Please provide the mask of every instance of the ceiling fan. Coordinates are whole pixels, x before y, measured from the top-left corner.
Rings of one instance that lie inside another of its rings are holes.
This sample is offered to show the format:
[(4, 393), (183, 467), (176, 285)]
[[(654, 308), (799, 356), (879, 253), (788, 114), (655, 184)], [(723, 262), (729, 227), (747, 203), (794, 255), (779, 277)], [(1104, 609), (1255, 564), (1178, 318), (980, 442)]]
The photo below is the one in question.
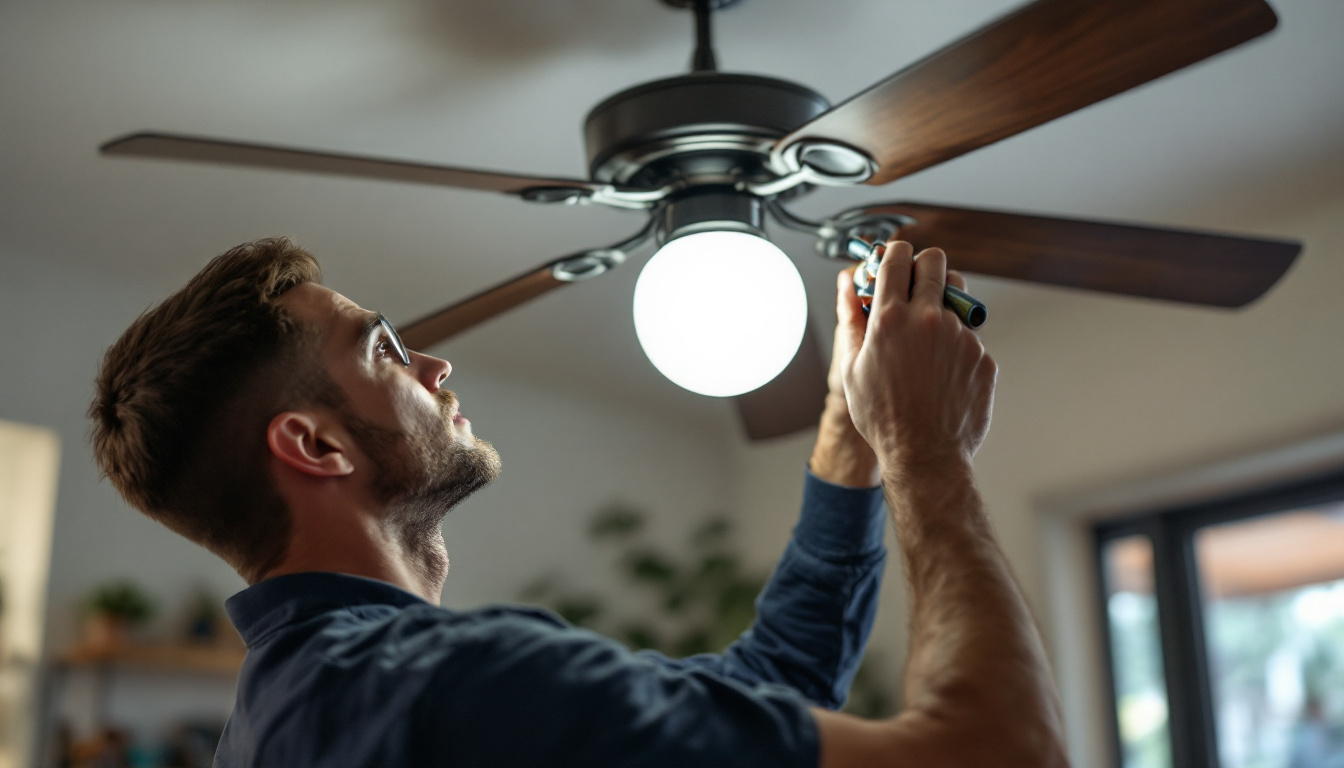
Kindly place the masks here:
[[(529, 176), (146, 132), (120, 137), (101, 146), (101, 153), (312, 172), (493, 191), (540, 203), (589, 203), (647, 212), (647, 224), (623, 242), (563, 256), (404, 326), (403, 339), (414, 348), (432, 345), (565, 284), (599, 276), (650, 240), (663, 247), (642, 274), (636, 292), (636, 327), (654, 365), (685, 386), (656, 356), (653, 346), (684, 343), (693, 333), (686, 324), (658, 343), (640, 326), (640, 294), (653, 264), (672, 250), (720, 259), (772, 249), (787, 265), (776, 294), (793, 296), (797, 270), (765, 237), (764, 220), (815, 235), (819, 252), (830, 258), (855, 258), (852, 239), (874, 241), (898, 234), (919, 248), (936, 245), (946, 250), (952, 267), (967, 272), (1101, 291), (1215, 306), (1240, 307), (1259, 297), (1285, 272), (1302, 248), (1299, 243), (901, 202), (866, 206), (813, 222), (789, 212), (784, 203), (821, 186), (883, 185), (1123, 92), (1268, 32), (1278, 21), (1265, 0), (1036, 0), (894, 74), (835, 107), (809, 88), (771, 77), (718, 73), (711, 38), (711, 13), (738, 0), (661, 0), (694, 13), (696, 37), (691, 73), (636, 86), (605, 99), (588, 114), (585, 125), (589, 180)], [(807, 324), (805, 298), (801, 324), (787, 312), (765, 326), (791, 325), (766, 377), (735, 398), (749, 437), (762, 440), (815, 425), (826, 393), (826, 364)], [(693, 324), (707, 316), (707, 308), (663, 286), (663, 307), (682, 313), (678, 322)], [(772, 269), (767, 255), (741, 263), (753, 285)], [(729, 366), (755, 342), (731, 349), (710, 368)], [(721, 333), (724, 323), (700, 323), (702, 333)]]

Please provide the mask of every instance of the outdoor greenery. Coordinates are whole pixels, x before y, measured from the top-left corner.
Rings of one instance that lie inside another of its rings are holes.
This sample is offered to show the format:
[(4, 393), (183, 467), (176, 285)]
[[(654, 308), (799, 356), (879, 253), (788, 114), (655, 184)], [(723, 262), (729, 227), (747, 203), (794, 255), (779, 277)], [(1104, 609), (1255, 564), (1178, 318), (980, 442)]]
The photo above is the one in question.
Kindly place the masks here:
[(1171, 768), (1171, 755), (1166, 690), (1159, 635), (1156, 598), (1151, 594), (1122, 591), (1109, 595), (1108, 609), (1114, 665), (1118, 720), (1123, 754), (1123, 768)]
[(1219, 730), (1219, 747), (1225, 768), (1339, 768), (1344, 765), (1344, 582), (1335, 582), (1269, 593), (1209, 601), (1205, 609)]
[[(682, 552), (674, 552), (650, 542), (644, 534), (646, 519), (642, 512), (627, 505), (614, 505), (598, 512), (589, 524), (588, 535), (596, 545), (617, 549), (617, 575), (621, 580), (648, 595), (647, 611), (641, 615), (617, 615), (603, 595), (571, 589), (558, 574), (548, 574), (535, 580), (522, 594), (522, 599), (547, 606), (574, 625), (591, 628), (623, 642), (633, 650), (652, 649), (676, 658), (702, 653), (722, 651), (755, 620), (755, 601), (769, 575), (749, 569), (733, 542), (731, 522), (720, 515), (711, 516), (693, 529)], [(847, 711), (874, 717), (892, 714), (894, 702), (886, 687), (878, 683), (871, 659), (866, 659), (852, 688)]]
[[(1267, 593), (1206, 600), (1204, 614), (1219, 752), (1223, 768), (1344, 768), (1344, 581)], [(1124, 768), (1170, 768), (1171, 754), (1162, 656), (1158, 633), (1156, 600), (1151, 593), (1117, 592), (1109, 596), (1108, 607)]]

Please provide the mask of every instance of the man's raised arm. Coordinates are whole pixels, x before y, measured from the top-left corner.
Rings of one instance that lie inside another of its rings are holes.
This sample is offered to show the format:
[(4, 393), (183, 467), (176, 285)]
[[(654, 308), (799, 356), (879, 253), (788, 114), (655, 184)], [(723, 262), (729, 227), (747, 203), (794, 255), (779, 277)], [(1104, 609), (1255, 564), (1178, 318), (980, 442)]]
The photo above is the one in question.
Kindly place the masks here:
[(890, 243), (879, 271), (871, 315), (866, 322), (845, 273), (839, 278), (840, 324), (836, 343), (845, 345), (841, 373), (853, 423), (876, 453), (887, 503), (893, 514), (911, 593), (910, 654), (904, 681), (905, 710), (890, 721), (867, 721), (819, 709), (814, 712), (820, 731), (822, 768), (879, 768), (883, 766), (1066, 766), (1060, 710), (1037, 629), (994, 537), (973, 479), (971, 464), (989, 426), (997, 369), (978, 338), (942, 306), (947, 257), (938, 249), (927, 249), (916, 258), (909, 243)]

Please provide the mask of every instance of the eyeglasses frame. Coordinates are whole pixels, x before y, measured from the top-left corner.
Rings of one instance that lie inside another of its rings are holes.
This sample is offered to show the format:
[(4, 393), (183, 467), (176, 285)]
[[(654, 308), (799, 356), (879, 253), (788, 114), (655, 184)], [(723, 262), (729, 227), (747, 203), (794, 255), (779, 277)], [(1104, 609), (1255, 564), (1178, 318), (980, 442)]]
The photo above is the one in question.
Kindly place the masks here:
[(391, 322), (381, 313), (377, 313), (377, 320), (390, 339), (399, 359), (406, 368), (411, 367), (411, 360), (409, 351)]

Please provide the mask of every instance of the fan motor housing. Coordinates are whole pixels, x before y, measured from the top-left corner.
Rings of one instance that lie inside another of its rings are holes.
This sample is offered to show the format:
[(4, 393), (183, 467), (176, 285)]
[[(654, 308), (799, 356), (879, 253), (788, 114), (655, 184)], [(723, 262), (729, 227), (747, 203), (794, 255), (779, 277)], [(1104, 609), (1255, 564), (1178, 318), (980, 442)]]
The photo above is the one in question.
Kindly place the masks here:
[(737, 190), (730, 186), (705, 185), (674, 195), (656, 212), (655, 235), (660, 245), (678, 237), (708, 231), (734, 231), (765, 237), (763, 204), (758, 196)]
[(767, 173), (765, 165), (775, 141), (829, 109), (826, 99), (810, 89), (788, 81), (752, 75), (713, 73), (697, 73), (645, 83), (614, 95), (592, 109), (585, 120), (585, 136), (591, 177), (595, 181), (633, 186), (653, 186), (680, 181), (695, 183), (695, 179), (758, 177)]

